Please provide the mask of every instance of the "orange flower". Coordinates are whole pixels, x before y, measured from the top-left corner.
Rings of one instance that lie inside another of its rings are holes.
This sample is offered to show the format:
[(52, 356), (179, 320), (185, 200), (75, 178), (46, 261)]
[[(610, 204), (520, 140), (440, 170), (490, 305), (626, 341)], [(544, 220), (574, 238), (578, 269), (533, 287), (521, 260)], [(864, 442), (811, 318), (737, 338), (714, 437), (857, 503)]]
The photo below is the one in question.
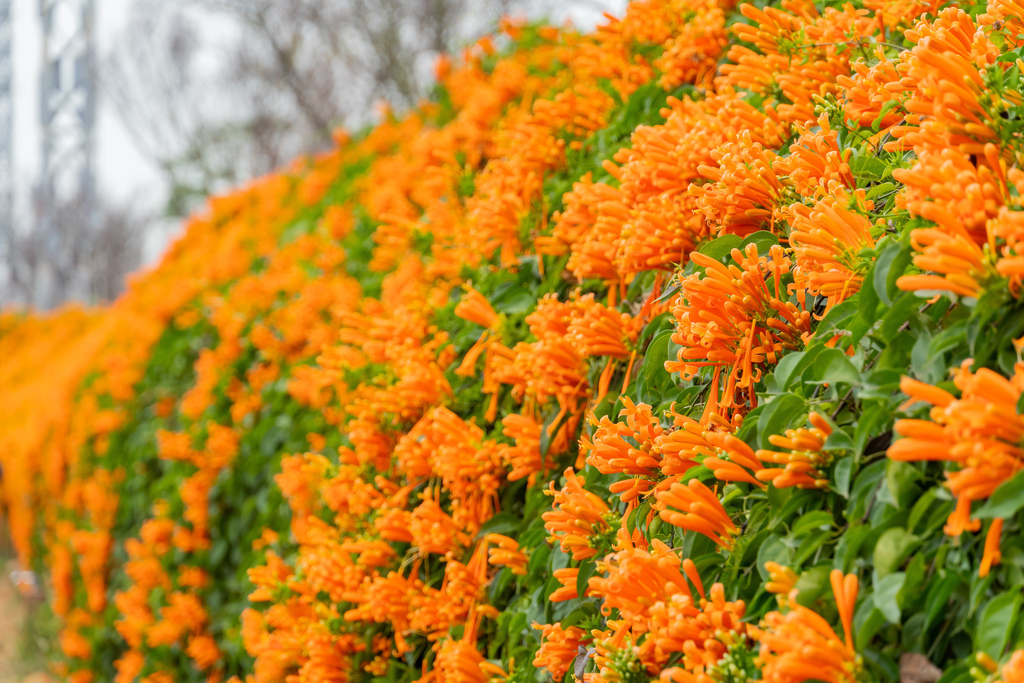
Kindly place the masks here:
[(870, 268), (872, 260), (859, 255), (862, 250), (875, 248), (875, 241), (871, 234), (871, 225), (867, 218), (841, 205), (847, 196), (842, 192), (834, 199), (823, 199), (810, 209), (798, 204), (793, 206), (792, 228), (789, 237), (796, 260), (794, 276), (806, 289), (809, 294), (826, 296), (827, 300), (826, 312), (859, 291), (864, 277)]
[(728, 40), (725, 24), (725, 13), (719, 2), (708, 0), (688, 0), (685, 4), (689, 13), (689, 20), (685, 21), (668, 41), (663, 52), (652, 64), (662, 73), (657, 83), (667, 90), (673, 89), (684, 83), (699, 83), (710, 79), (719, 56)]
[[(946, 472), (948, 487), (958, 501), (946, 527), (946, 533), (955, 536), (966, 530), (977, 531), (981, 521), (970, 519), (971, 505), (992, 495), (999, 486), (1010, 479), (1024, 467), (1024, 420), (1017, 413), (1016, 406), (1024, 385), (1024, 364), (1017, 364), (1013, 378), (1007, 379), (986, 368), (972, 373), (969, 359), (954, 374), (954, 384), (962, 392), (959, 399), (940, 389), (906, 378), (901, 381), (901, 390), (911, 397), (911, 402), (922, 401), (932, 404), (929, 420), (904, 419), (896, 422), (893, 430), (902, 437), (890, 446), (887, 453), (891, 459), (905, 461), (945, 461), (954, 467)], [(986, 575), (990, 567), (999, 561), (998, 545), (1002, 527), (1001, 520), (991, 525), (986, 539), (982, 570)]]
[(456, 640), (449, 638), (443, 641), (438, 651), (433, 677), (437, 683), (487, 683), (495, 679), (504, 679), (509, 676), (499, 667), (485, 660), (477, 648), (477, 618), (475, 613), (467, 625), (462, 638)]
[(1011, 656), (1008, 662), (1004, 664), (1000, 672), (1000, 678), (998, 683), (1024, 683), (1024, 650), (1016, 650)]
[(773, 169), (778, 154), (752, 139), (749, 131), (744, 131), (737, 142), (725, 144), (711, 152), (715, 164), (698, 166), (699, 174), (712, 182), (702, 185), (691, 185), (689, 192), (696, 196), (699, 210), (705, 215), (714, 235), (731, 234), (745, 236), (762, 229), (774, 231), (782, 205), (790, 203), (783, 200), (786, 190)]
[(934, 20), (923, 19), (906, 35), (917, 44), (903, 57), (905, 78), (899, 83), (912, 92), (905, 106), (914, 116), (907, 118), (910, 125), (894, 129), (894, 135), (902, 139), (900, 149), (912, 146), (920, 154), (923, 150), (949, 148), (965, 155), (980, 154), (985, 144), (999, 141), (999, 113), (1013, 107), (1013, 100), (1019, 101), (1019, 96), (1010, 95), (1004, 100), (995, 89), (988, 88), (981, 69), (994, 61), (1000, 51), (976, 25), (963, 9), (950, 7), (941, 11)]
[(797, 574), (790, 568), (771, 561), (765, 563), (765, 567), (769, 574), (770, 580), (765, 585), (765, 589), (769, 592), (777, 595), (786, 596), (794, 589), (795, 585), (799, 578)]
[(717, 396), (717, 384), (713, 381), (708, 411), (718, 412), (717, 407), (740, 410), (748, 404), (754, 408), (757, 403), (754, 385), (760, 380), (763, 366), (776, 363), (785, 351), (802, 347), (801, 336), (810, 332), (810, 313), (799, 309), (782, 296), (781, 276), (790, 270), (791, 262), (778, 245), (771, 247), (768, 258), (760, 257), (756, 244), (749, 244), (744, 255), (734, 249), (731, 255), (738, 265), (727, 266), (698, 252), (691, 255), (693, 262), (707, 269), (704, 275), (696, 273), (683, 279), (681, 296), (674, 312), (678, 325), (672, 340), (682, 347), (678, 353), (678, 362), (666, 362), (669, 372), (682, 372), (685, 378), (691, 378), (702, 366), (715, 368), (715, 381), (722, 369), (729, 371), (719, 400)]
[(146, 662), (145, 657), (141, 652), (134, 650), (129, 650), (120, 658), (114, 662), (117, 673), (114, 679), (115, 683), (131, 683), (137, 679), (145, 667)]
[(198, 635), (190, 637), (187, 645), (186, 652), (190, 658), (194, 661), (196, 666), (199, 670), (204, 671), (215, 665), (221, 658), (221, 653), (216, 644), (216, 642), (210, 635)]
[(650, 617), (653, 609), (652, 605), (667, 602), (675, 595), (692, 596), (687, 577), (703, 597), (704, 589), (692, 559), (680, 560), (679, 555), (660, 540), (653, 539), (650, 551), (637, 548), (628, 548), (617, 552), (601, 563), (608, 577), (595, 576), (590, 579), (589, 586), (595, 595), (604, 598), (604, 610), (619, 609), (625, 620), (634, 622), (642, 627)]
[(635, 342), (640, 330), (638, 325), (634, 324), (632, 316), (601, 305), (594, 300), (594, 295), (589, 294), (572, 303), (576, 310), (567, 331), (568, 340), (575, 346), (582, 357), (607, 356), (614, 358), (627, 358), (632, 350), (626, 345)]
[(866, 10), (859, 10), (848, 4), (841, 9), (829, 8), (819, 17), (812, 4), (793, 3), (783, 8), (767, 7), (762, 10), (744, 2), (739, 9), (751, 23), (738, 23), (733, 26), (733, 34), (742, 42), (731, 47), (728, 53), (729, 63), (720, 68), (721, 76), (716, 82), (750, 90), (765, 97), (764, 107), (776, 109), (780, 119), (804, 125), (815, 120), (814, 103), (817, 97), (839, 94), (838, 77), (848, 74), (851, 52), (848, 48), (851, 36), (862, 39), (876, 32), (878, 27)]
[(533, 484), (538, 474), (545, 470), (540, 450), (541, 438), (541, 427), (534, 419), (522, 414), (511, 414), (502, 419), (504, 435), (515, 440), (515, 446), (502, 446), (499, 450), (499, 455), (512, 469), (507, 478), (511, 481), (517, 481), (525, 477), (529, 477), (529, 485)]
[(742, 481), (764, 488), (763, 484), (748, 471), (759, 472), (762, 468), (761, 461), (755, 453), (746, 443), (729, 433), (725, 432), (705, 432), (705, 438), (708, 444), (715, 448), (707, 450), (708, 455), (704, 458), (701, 464), (710, 469), (718, 480), (731, 482)]
[[(411, 542), (423, 553), (432, 553), (443, 555), (469, 544), (471, 538), (462, 531), (451, 516), (444, 512), (436, 498), (425, 492), (423, 501), (412, 513), (409, 523)], [(439, 489), (436, 495), (440, 496)]]
[(519, 549), (519, 544), (513, 539), (503, 535), (492, 533), (486, 536), (487, 542), (496, 545), (489, 552), (489, 563), (494, 566), (508, 566), (514, 575), (526, 575), (529, 557)]
[[(556, 570), (552, 573), (553, 577), (562, 585), (552, 593), (549, 597), (550, 602), (559, 602), (569, 600), (574, 600), (579, 598), (577, 588), (578, 568), (565, 568)], [(588, 587), (585, 591), (585, 595), (590, 595), (591, 591)]]
[(619, 415), (627, 417), (626, 423), (613, 423), (605, 416), (598, 422), (592, 439), (581, 438), (580, 449), (587, 452), (587, 462), (603, 474), (620, 474), (628, 477), (612, 484), (609, 490), (620, 495), (622, 502), (630, 502), (649, 491), (660, 476), (661, 455), (656, 444), (664, 432), (659, 420), (653, 417), (650, 406), (643, 404), (635, 405), (627, 396), (621, 396), (624, 407)]
[[(799, 196), (819, 200), (829, 197), (845, 197), (849, 193), (856, 198), (858, 205), (871, 208), (865, 200), (863, 190), (858, 191), (856, 180), (849, 165), (853, 152), (850, 148), (840, 150), (838, 142), (838, 131), (831, 130), (827, 114), (821, 113), (816, 122), (819, 130), (805, 130), (790, 147), (788, 156), (778, 158), (774, 165), (775, 172), (786, 177), (786, 184), (792, 186)], [(799, 208), (804, 205), (796, 204), (791, 209)]]
[(559, 542), (564, 552), (571, 553), (573, 559), (578, 561), (595, 556), (599, 550), (594, 544), (600, 544), (601, 538), (608, 534), (615, 517), (603, 500), (595, 494), (584, 489), (582, 480), (576, 475), (572, 467), (564, 471), (566, 482), (561, 490), (556, 490), (554, 482), (550, 483), (549, 495), (553, 496), (552, 510), (542, 515), (550, 540)]
[(984, 546), (984, 552), (979, 571), (979, 576), (983, 578), (989, 575), (992, 566), (999, 564), (1002, 556), (999, 547), (1004, 520), (1000, 518), (995, 518), (992, 522), (986, 535)]
[(809, 418), (813, 428), (805, 429), (787, 430), (784, 437), (780, 435), (769, 435), (769, 442), (775, 447), (788, 449), (789, 452), (758, 450), (756, 456), (760, 462), (785, 466), (781, 468), (761, 468), (756, 475), (759, 480), (772, 483), (777, 489), (795, 486), (806, 489), (812, 488), (825, 489), (829, 483), (821, 469), (832, 461), (832, 456), (823, 450), (824, 444), (831, 433), (831, 426), (819, 413), (811, 412)]
[(844, 577), (840, 570), (833, 570), (830, 577), (845, 635), (845, 645), (821, 616), (794, 601), (789, 601), (789, 610), (784, 614), (772, 612), (765, 616), (761, 629), (751, 629), (753, 637), (760, 643), (760, 658), (762, 662), (762, 678), (769, 683), (796, 683), (800, 681), (817, 680), (826, 683), (855, 683), (859, 669), (853, 647), (852, 632), (852, 620), (858, 589), (857, 576), (852, 574)]
[(914, 265), (923, 270), (935, 272), (940, 274), (904, 275), (897, 279), (897, 286), (908, 291), (935, 290), (948, 291), (962, 296), (977, 298), (989, 284), (994, 274), (989, 258), (979, 246), (962, 234), (951, 235), (938, 229), (913, 229), (911, 236), (912, 245), (920, 253), (914, 257)]
[[(708, 670), (719, 662), (730, 646), (746, 642), (747, 625), (742, 621), (745, 614), (745, 603), (741, 601), (725, 601), (724, 585), (716, 583), (711, 588), (706, 598), (703, 594), (698, 601), (684, 594), (675, 594), (667, 601), (656, 603), (651, 609), (651, 637), (659, 651), (666, 654), (676, 652), (684, 653), (680, 665), (685, 672), (696, 676), (696, 680), (701, 683), (711, 683), (716, 679), (708, 674)], [(662, 671), (661, 678), (674, 678), (672, 672)]]
[(586, 638), (586, 633), (575, 625), (562, 629), (560, 622), (550, 625), (533, 624), (533, 628), (541, 631), (541, 644), (533, 661), (535, 667), (548, 669), (556, 683), (562, 681), (579, 654), (580, 647)]
[(656, 496), (661, 508), (659, 515), (665, 522), (684, 529), (705, 535), (723, 548), (731, 548), (739, 531), (714, 493), (698, 480), (692, 479), (687, 483), (674, 482), (669, 488), (657, 491)]

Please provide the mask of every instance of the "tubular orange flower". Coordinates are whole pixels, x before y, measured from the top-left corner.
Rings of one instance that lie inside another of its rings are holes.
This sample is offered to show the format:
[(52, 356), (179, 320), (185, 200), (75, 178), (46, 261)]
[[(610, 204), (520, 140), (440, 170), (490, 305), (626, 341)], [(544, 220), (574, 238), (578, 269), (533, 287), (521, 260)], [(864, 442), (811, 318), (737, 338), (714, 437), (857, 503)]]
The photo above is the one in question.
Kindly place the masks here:
[(770, 683), (796, 683), (800, 681), (815, 680), (831, 683), (854, 683), (859, 667), (853, 647), (851, 632), (854, 607), (858, 591), (857, 577), (851, 574), (844, 577), (840, 570), (834, 570), (830, 577), (846, 639), (845, 646), (826, 621), (816, 613), (794, 601), (790, 601), (788, 613), (772, 612), (765, 617), (761, 628), (751, 630), (753, 636), (760, 644), (760, 658), (763, 664), (762, 675), (764, 680)]
[(753, 45), (757, 51), (740, 44), (731, 46), (728, 55), (730, 62), (719, 69), (722, 75), (717, 81), (767, 96), (765, 106), (776, 109), (780, 118), (800, 125), (815, 121), (814, 97), (838, 93), (837, 79), (849, 72), (850, 50), (845, 49), (850, 36), (867, 37), (877, 31), (877, 24), (870, 18), (868, 10), (858, 10), (847, 4), (841, 9), (829, 8), (819, 17), (812, 5), (793, 3), (783, 8), (767, 7), (762, 10), (744, 2), (739, 9), (752, 23), (734, 25), (733, 32), (740, 40)]
[[(804, 131), (791, 146), (788, 156), (778, 158), (774, 165), (775, 172), (786, 177), (786, 182), (801, 196), (820, 201), (828, 197), (845, 198), (848, 192), (855, 197), (859, 205), (869, 208), (863, 196), (865, 192), (857, 190), (856, 181), (849, 165), (853, 150), (849, 148), (840, 151), (837, 131), (831, 130), (827, 115), (823, 113), (817, 119), (818, 131)], [(798, 204), (791, 208), (803, 207)]]
[(525, 477), (529, 477), (529, 482), (532, 486), (537, 474), (544, 470), (540, 449), (542, 428), (534, 419), (522, 414), (511, 414), (502, 419), (504, 436), (515, 439), (515, 446), (502, 446), (499, 450), (499, 454), (503, 461), (513, 468), (507, 477), (509, 481), (517, 481)]
[[(574, 600), (579, 598), (577, 588), (578, 568), (564, 568), (555, 571), (551, 574), (562, 585), (549, 596), (550, 602), (559, 602), (569, 600)], [(590, 595), (591, 591), (589, 588), (585, 590), (585, 595)]]
[(476, 646), (478, 617), (474, 611), (465, 627), (463, 636), (457, 640), (449, 638), (444, 640), (439, 648), (434, 672), (437, 683), (486, 683), (495, 679), (505, 679), (508, 675), (499, 667), (485, 660)]
[(897, 128), (893, 134), (918, 152), (928, 149), (950, 148), (966, 155), (980, 154), (985, 144), (998, 141), (998, 112), (1013, 104), (1003, 100), (996, 90), (987, 88), (982, 69), (995, 60), (1000, 52), (983, 32), (978, 31), (970, 16), (962, 8), (950, 7), (940, 12), (933, 22), (924, 17), (906, 36), (917, 43), (908, 54), (903, 56), (905, 79), (900, 80), (904, 87), (911, 86), (911, 95), (905, 106), (916, 117), (908, 117), (908, 123), (920, 123)]
[(1000, 518), (995, 518), (992, 522), (986, 535), (984, 546), (984, 552), (979, 571), (979, 576), (983, 578), (989, 575), (992, 566), (999, 564), (1002, 556), (999, 548), (1004, 520)]
[(981, 248), (963, 235), (951, 235), (938, 229), (913, 229), (911, 236), (912, 245), (920, 253), (914, 257), (914, 265), (923, 270), (935, 272), (941, 275), (904, 275), (897, 279), (897, 286), (907, 291), (936, 290), (948, 291), (966, 297), (978, 297), (995, 274), (988, 257)]
[(570, 553), (576, 561), (592, 557), (598, 553), (598, 549), (591, 544), (611, 529), (609, 518), (612, 512), (602, 499), (595, 494), (584, 489), (582, 480), (576, 475), (571, 467), (564, 471), (566, 482), (561, 490), (555, 490), (554, 482), (550, 483), (549, 495), (554, 497), (552, 510), (542, 515), (550, 540), (559, 542), (564, 552)]
[(719, 662), (730, 646), (745, 642), (747, 626), (742, 620), (745, 614), (745, 603), (741, 601), (726, 601), (724, 587), (720, 582), (710, 588), (707, 597), (701, 595), (699, 601), (682, 594), (673, 595), (668, 601), (656, 603), (651, 609), (651, 638), (662, 653), (681, 652), (683, 657), (680, 663), (683, 670), (694, 675), (699, 683), (710, 683), (716, 679), (708, 675), (708, 669)]
[(706, 432), (704, 437), (713, 450), (708, 448), (708, 454), (704, 459), (701, 464), (711, 469), (718, 480), (730, 482), (740, 481), (749, 483), (764, 489), (764, 485), (759, 481), (747, 470), (758, 472), (763, 468), (760, 459), (746, 443), (729, 433), (725, 432)]
[[(711, 431), (723, 429), (727, 431), (732, 427), (716, 413), (706, 409), (705, 414), (700, 421), (694, 419), (676, 412), (673, 404), (667, 413), (673, 417), (673, 429), (662, 433), (656, 440), (656, 448), (662, 455), (661, 472), (670, 477), (686, 473), (689, 469), (697, 465), (697, 457), (713, 452), (713, 446), (707, 441), (707, 434)], [(718, 389), (712, 387), (712, 394)]]
[[(848, 120), (853, 120), (862, 128), (871, 128), (878, 121), (879, 132), (870, 138), (869, 142), (874, 146), (895, 127), (903, 123), (906, 112), (902, 107), (899, 93), (892, 92), (888, 86), (900, 79), (897, 63), (886, 57), (883, 47), (878, 45), (873, 53), (878, 62), (870, 66), (862, 61), (852, 64), (853, 75), (841, 75), (837, 77), (837, 84), (842, 87), (845, 95), (842, 103), (843, 111)], [(890, 7), (894, 4), (893, 0), (881, 0), (880, 4)]]
[(692, 596), (687, 577), (693, 582), (699, 593), (704, 596), (704, 589), (692, 560), (683, 560), (661, 540), (653, 539), (650, 551), (637, 548), (627, 548), (612, 555), (601, 564), (607, 573), (607, 577), (595, 576), (590, 579), (589, 586), (595, 595), (604, 598), (604, 610), (619, 609), (626, 621), (635, 621), (642, 626), (650, 616), (652, 605), (670, 600), (675, 595)]
[(196, 666), (199, 670), (204, 671), (215, 665), (221, 659), (221, 652), (217, 647), (216, 642), (210, 635), (197, 635), (189, 638), (186, 652), (190, 658), (194, 661)]
[(567, 330), (568, 339), (576, 348), (582, 357), (605, 356), (616, 358), (627, 358), (632, 350), (626, 345), (635, 342), (640, 330), (638, 325), (634, 324), (632, 316), (598, 304), (591, 293), (579, 299), (574, 306), (577, 310)]
[(687, 0), (690, 17), (669, 40), (663, 53), (652, 63), (662, 74), (658, 82), (665, 90), (671, 90), (684, 83), (698, 83), (709, 80), (719, 56), (727, 43), (727, 33), (725, 27), (725, 13), (719, 3), (707, 0)]
[(1024, 650), (1016, 650), (1011, 656), (1008, 662), (1001, 669), (999, 683), (1024, 683)]
[(487, 535), (486, 540), (495, 545), (489, 551), (489, 563), (494, 566), (508, 566), (514, 575), (526, 575), (529, 558), (526, 554), (520, 551), (518, 542), (513, 539), (503, 535), (492, 533)]
[(976, 165), (960, 151), (944, 147), (939, 150), (923, 153), (912, 169), (898, 169), (893, 172), (893, 178), (907, 187), (898, 198), (898, 203), (906, 207), (911, 214), (934, 222), (951, 237), (960, 236), (981, 246), (988, 242), (986, 222), (997, 216), (1001, 207), (1007, 204), (1008, 193), (1006, 168), (995, 145), (987, 144), (977, 151), (980, 158), (985, 160), (985, 165)]
[(765, 563), (765, 568), (769, 573), (770, 580), (765, 585), (765, 589), (769, 592), (778, 595), (786, 596), (792, 591), (799, 577), (791, 568), (770, 561)]
[(664, 431), (658, 420), (653, 417), (650, 406), (643, 404), (635, 405), (627, 396), (621, 396), (624, 407), (619, 416), (627, 416), (626, 423), (614, 423), (604, 416), (597, 424), (591, 441), (584, 438), (580, 441), (581, 450), (588, 452), (587, 463), (595, 467), (603, 474), (621, 474), (630, 477), (613, 483), (610, 488), (611, 493), (618, 493), (622, 502), (630, 502), (651, 489), (655, 480), (660, 476), (661, 455), (655, 444)]
[(666, 522), (687, 530), (705, 535), (720, 546), (727, 549), (731, 548), (739, 530), (733, 522), (714, 493), (698, 480), (692, 479), (687, 483), (673, 483), (670, 488), (660, 490), (655, 494), (661, 507), (660, 517)]
[(533, 661), (535, 667), (548, 669), (556, 683), (562, 681), (578, 655), (580, 646), (586, 638), (586, 633), (575, 625), (563, 629), (559, 622), (549, 625), (533, 624), (533, 628), (541, 631), (541, 644)]
[[(945, 533), (956, 536), (966, 530), (977, 531), (981, 521), (970, 519), (971, 503), (985, 499), (1024, 467), (1024, 420), (1015, 410), (1024, 385), (1024, 364), (1017, 363), (1013, 378), (1007, 379), (984, 367), (975, 373), (970, 370), (971, 360), (966, 360), (954, 375), (954, 383), (962, 393), (958, 399), (943, 390), (906, 378), (901, 381), (901, 390), (916, 400), (931, 403), (930, 420), (898, 420), (893, 430), (902, 437), (891, 445), (887, 453), (891, 459), (905, 461), (945, 461), (954, 467), (946, 472), (948, 487), (957, 500), (956, 508), (949, 518)], [(1002, 521), (992, 523), (987, 537), (981, 571), (987, 574), (990, 567), (999, 561), (998, 547)]]
[(720, 401), (713, 395), (708, 399), (709, 410), (717, 413), (717, 408), (743, 410), (744, 406), (756, 407), (757, 401), (753, 386), (760, 380), (763, 366), (776, 363), (785, 351), (802, 347), (801, 336), (810, 332), (810, 314), (783, 298), (781, 277), (790, 270), (791, 263), (779, 245), (771, 247), (768, 258), (760, 257), (756, 244), (749, 244), (744, 254), (734, 249), (731, 255), (738, 265), (727, 266), (700, 253), (691, 254), (693, 262), (707, 269), (704, 275), (696, 273), (683, 279), (680, 300), (673, 312), (679, 326), (671, 339), (681, 346), (677, 362), (666, 362), (666, 369), (691, 377), (702, 367), (728, 370)]
[(435, 498), (425, 492), (423, 502), (415, 508), (410, 518), (409, 529), (413, 544), (423, 553), (432, 553), (443, 555), (469, 544), (471, 538), (462, 531), (451, 516), (445, 513)]
[(784, 437), (780, 435), (769, 435), (769, 442), (774, 446), (787, 449), (789, 452), (758, 450), (756, 456), (761, 462), (783, 465), (783, 468), (761, 468), (756, 475), (760, 481), (771, 482), (777, 489), (795, 486), (806, 489), (812, 488), (825, 489), (829, 483), (821, 469), (831, 463), (832, 455), (822, 450), (825, 442), (831, 433), (831, 425), (818, 413), (812, 412), (809, 417), (812, 429), (803, 428), (792, 430), (787, 430)]
[(443, 487), (454, 500), (452, 516), (459, 525), (474, 533), (498, 510), (497, 492), (504, 478), (498, 444), (485, 439), (483, 430), (475, 424), (464, 421), (447, 408), (439, 407), (426, 414), (395, 446), (394, 452), (412, 484), (432, 475), (439, 476)]
[(862, 250), (874, 248), (875, 242), (871, 234), (871, 223), (861, 215), (841, 205), (847, 196), (843, 192), (835, 199), (822, 199), (811, 209), (794, 204), (792, 226), (789, 237), (796, 260), (793, 277), (805, 284), (808, 294), (825, 296), (828, 300), (826, 311), (859, 291), (864, 277), (873, 262), (859, 255)]
[(470, 284), (465, 285), (466, 293), (462, 300), (455, 307), (455, 315), (463, 319), (484, 327), (485, 331), (474, 345), (466, 354), (456, 373), (462, 376), (473, 376), (476, 361), (482, 353), (488, 349), (492, 340), (492, 335), (500, 326), (501, 320), (488, 301), (475, 289)]
[(696, 196), (699, 210), (705, 215), (714, 235), (731, 234), (745, 236), (761, 229), (774, 231), (783, 201), (786, 189), (772, 169), (778, 154), (752, 141), (749, 131), (744, 131), (737, 142), (724, 145), (711, 153), (716, 165), (703, 165), (698, 167), (699, 174), (712, 182), (702, 185), (691, 185), (690, 192)]

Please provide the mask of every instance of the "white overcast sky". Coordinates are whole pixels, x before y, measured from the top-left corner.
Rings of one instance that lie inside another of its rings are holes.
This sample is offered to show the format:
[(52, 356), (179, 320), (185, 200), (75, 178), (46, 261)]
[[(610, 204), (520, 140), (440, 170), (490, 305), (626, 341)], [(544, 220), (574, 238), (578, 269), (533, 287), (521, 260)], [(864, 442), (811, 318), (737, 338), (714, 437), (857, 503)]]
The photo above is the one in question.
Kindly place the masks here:
[[(38, 172), (40, 152), (39, 116), (38, 112), (41, 53), (41, 26), (38, 0), (12, 0), (14, 80), (14, 100), (15, 210), (23, 219), (28, 213), (29, 194)], [(163, 203), (165, 189), (157, 172), (136, 150), (116, 115), (101, 95), (98, 107), (95, 158), (98, 192), (117, 203), (129, 203), (144, 211), (157, 212)], [(534, 0), (537, 15), (545, 15), (556, 21), (570, 19), (580, 28), (591, 28), (600, 20), (602, 8), (620, 14), (628, 0)], [(132, 0), (96, 0), (96, 46), (98, 55), (104, 55), (119, 35)], [(155, 230), (148, 241), (146, 252), (147, 261), (155, 259), (175, 226), (167, 226), (161, 230)]]

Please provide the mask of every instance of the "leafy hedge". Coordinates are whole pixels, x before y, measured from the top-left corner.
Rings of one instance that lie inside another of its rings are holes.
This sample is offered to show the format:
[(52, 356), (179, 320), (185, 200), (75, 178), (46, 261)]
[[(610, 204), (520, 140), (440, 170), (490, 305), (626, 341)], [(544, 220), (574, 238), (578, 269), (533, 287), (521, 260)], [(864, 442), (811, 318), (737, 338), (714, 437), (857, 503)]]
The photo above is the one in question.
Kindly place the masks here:
[(20, 557), (46, 577), (45, 592), (62, 625), (54, 672), (72, 681), (328, 681), (469, 683), (579, 679), (592, 683), (777, 681), (1024, 681), (1024, 541), (1020, 533), (1024, 495), (1024, 372), (1022, 144), (1024, 5), (880, 1), (755, 3), (642, 0), (590, 35), (509, 21), (456, 60), (441, 59), (433, 100), (358, 135), (337, 134), (337, 149), (210, 202), (153, 270), (137, 275), (124, 296), (106, 308), (0, 316), (0, 445), (5, 511)]

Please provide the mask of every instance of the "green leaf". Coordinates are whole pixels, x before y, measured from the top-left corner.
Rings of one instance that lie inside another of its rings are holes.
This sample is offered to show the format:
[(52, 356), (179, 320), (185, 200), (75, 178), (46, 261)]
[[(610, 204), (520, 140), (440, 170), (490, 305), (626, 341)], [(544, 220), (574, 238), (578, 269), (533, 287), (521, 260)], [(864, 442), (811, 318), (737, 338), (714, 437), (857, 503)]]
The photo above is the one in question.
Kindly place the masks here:
[(886, 618), (891, 623), (896, 624), (900, 623), (901, 612), (897, 597), (904, 584), (906, 576), (903, 572), (895, 572), (880, 579), (875, 583), (873, 599), (876, 607)]
[(907, 528), (912, 532), (934, 502), (937, 495), (937, 488), (933, 487), (917, 498), (911, 510), (910, 516), (907, 523)]
[(873, 267), (871, 275), (873, 283), (873, 288), (880, 302), (887, 307), (892, 305), (892, 299), (890, 298), (888, 284), (888, 275), (892, 265), (901, 250), (901, 244), (890, 244), (877, 258)]
[(918, 538), (899, 526), (885, 531), (876, 543), (873, 554), (875, 568), (879, 576), (883, 577), (895, 571), (906, 558), (920, 543)]
[[(895, 99), (890, 99), (885, 102), (882, 107), (878, 116), (872, 122), (871, 127), (872, 131), (876, 133), (880, 131), (881, 123), (889, 112), (899, 104), (899, 100)], [(858, 165), (851, 163), (851, 169), (855, 176), (859, 178), (864, 174), (864, 170), (858, 170)], [(851, 161), (856, 161), (856, 159), (865, 157), (856, 157)]]
[(987, 603), (980, 616), (975, 641), (975, 650), (987, 653), (994, 659), (999, 660), (1005, 648), (1019, 609), (1021, 596), (1018, 591), (1010, 591), (996, 596)]
[(785, 566), (789, 565), (792, 555), (792, 551), (781, 536), (773, 535), (763, 542), (758, 552), (756, 561), (757, 569), (763, 580), (769, 579), (769, 574), (765, 568), (765, 563), (770, 561), (778, 563)]
[(668, 347), (673, 331), (667, 330), (654, 337), (644, 354), (643, 371), (648, 382), (652, 382), (662, 374), (667, 374), (664, 364), (668, 357)]
[(839, 459), (835, 466), (833, 472), (834, 490), (845, 498), (849, 498), (853, 470), (855, 463), (855, 457), (851, 456)]
[(738, 248), (741, 252), (746, 253), (746, 247), (751, 244), (755, 244), (757, 247), (759, 257), (767, 256), (771, 246), (778, 245), (779, 241), (776, 235), (768, 231), (758, 231), (749, 235), (743, 240)]
[(950, 598), (958, 586), (962, 581), (959, 576), (953, 573), (949, 573), (937, 582), (933, 582), (926, 597), (925, 608), (927, 616), (923, 631), (926, 632), (941, 616), (947, 612)]
[(982, 519), (1000, 518), (1004, 519), (1012, 516), (1024, 506), (1024, 469), (1009, 480), (1000, 485), (986, 503), (975, 512), (975, 517)]
[(860, 455), (867, 455), (864, 450), (870, 440), (880, 432), (882, 427), (892, 416), (887, 406), (873, 401), (869, 402), (864, 401), (869, 405), (862, 405), (862, 411), (855, 430), (854, 447), (855, 452)]
[(939, 679), (936, 683), (974, 683), (975, 679), (969, 666), (965, 664), (957, 663), (948, 668)]
[(850, 436), (846, 430), (833, 425), (833, 430), (826, 440), (822, 448), (827, 451), (854, 451), (854, 443)]
[(576, 587), (578, 596), (584, 596), (589, 583), (589, 579), (597, 573), (597, 565), (596, 561), (591, 559), (581, 562), (577, 576)]
[(805, 399), (797, 394), (787, 393), (777, 397), (766, 404), (758, 420), (757, 426), (760, 448), (770, 448), (769, 436), (775, 434), (781, 434), (799, 419), (807, 414)]
[(888, 490), (897, 509), (904, 509), (914, 500), (918, 487), (918, 483), (923, 476), (913, 464), (896, 460), (887, 460), (886, 481)]
[(817, 566), (801, 574), (795, 586), (797, 592), (797, 602), (806, 607), (812, 607), (817, 600), (830, 589), (830, 569), (826, 566)]
[(878, 336), (884, 342), (891, 342), (903, 326), (922, 303), (921, 299), (913, 292), (904, 292), (897, 296), (889, 310), (883, 315), (878, 328)]
[[(851, 330), (853, 322), (857, 318), (861, 305), (863, 293), (847, 299), (839, 304), (832, 307), (817, 326), (817, 336), (823, 339), (828, 339), (834, 334)], [(873, 318), (874, 310), (872, 306), (870, 314)], [(813, 348), (824, 348), (820, 345)]]
[(740, 247), (742, 241), (740, 237), (736, 235), (722, 235), (703, 244), (697, 252), (719, 261), (723, 261), (730, 255), (732, 250)]
[(797, 368), (798, 368), (808, 352), (802, 351), (787, 354), (780, 360), (776, 366), (773, 374), (777, 383), (779, 388), (784, 391), (788, 389), (790, 380)]
[(873, 199), (878, 196), (891, 192), (897, 189), (897, 186), (891, 182), (885, 182), (872, 186), (865, 195), (867, 199)]
[(885, 616), (875, 607), (872, 601), (864, 600), (856, 612), (854, 623), (855, 637), (855, 646), (858, 651), (862, 651), (874, 635), (883, 627), (887, 620)]
[(853, 385), (860, 385), (861, 381), (860, 373), (842, 350), (834, 348), (826, 348), (815, 358), (813, 363), (804, 374), (802, 378), (805, 382), (812, 384), (828, 383), (832, 385), (842, 383)]
[(522, 522), (522, 519), (518, 516), (506, 511), (496, 515), (482, 525), (477, 537), (481, 538), (487, 534), (492, 533), (507, 535), (517, 530)]
[(822, 530), (828, 530), (832, 528), (834, 521), (832, 515), (828, 512), (824, 510), (815, 510), (805, 514), (793, 525), (791, 533), (792, 537), (798, 537), (811, 531)]
[[(859, 179), (873, 182), (881, 180), (884, 176), (886, 171), (886, 166), (885, 162), (878, 158), (858, 155), (850, 158), (850, 167), (853, 175)], [(882, 113), (872, 126), (877, 133), (877, 127), (873, 127), (879, 123), (886, 110), (886, 106), (890, 107), (896, 103), (896, 100), (888, 100), (883, 107)]]

